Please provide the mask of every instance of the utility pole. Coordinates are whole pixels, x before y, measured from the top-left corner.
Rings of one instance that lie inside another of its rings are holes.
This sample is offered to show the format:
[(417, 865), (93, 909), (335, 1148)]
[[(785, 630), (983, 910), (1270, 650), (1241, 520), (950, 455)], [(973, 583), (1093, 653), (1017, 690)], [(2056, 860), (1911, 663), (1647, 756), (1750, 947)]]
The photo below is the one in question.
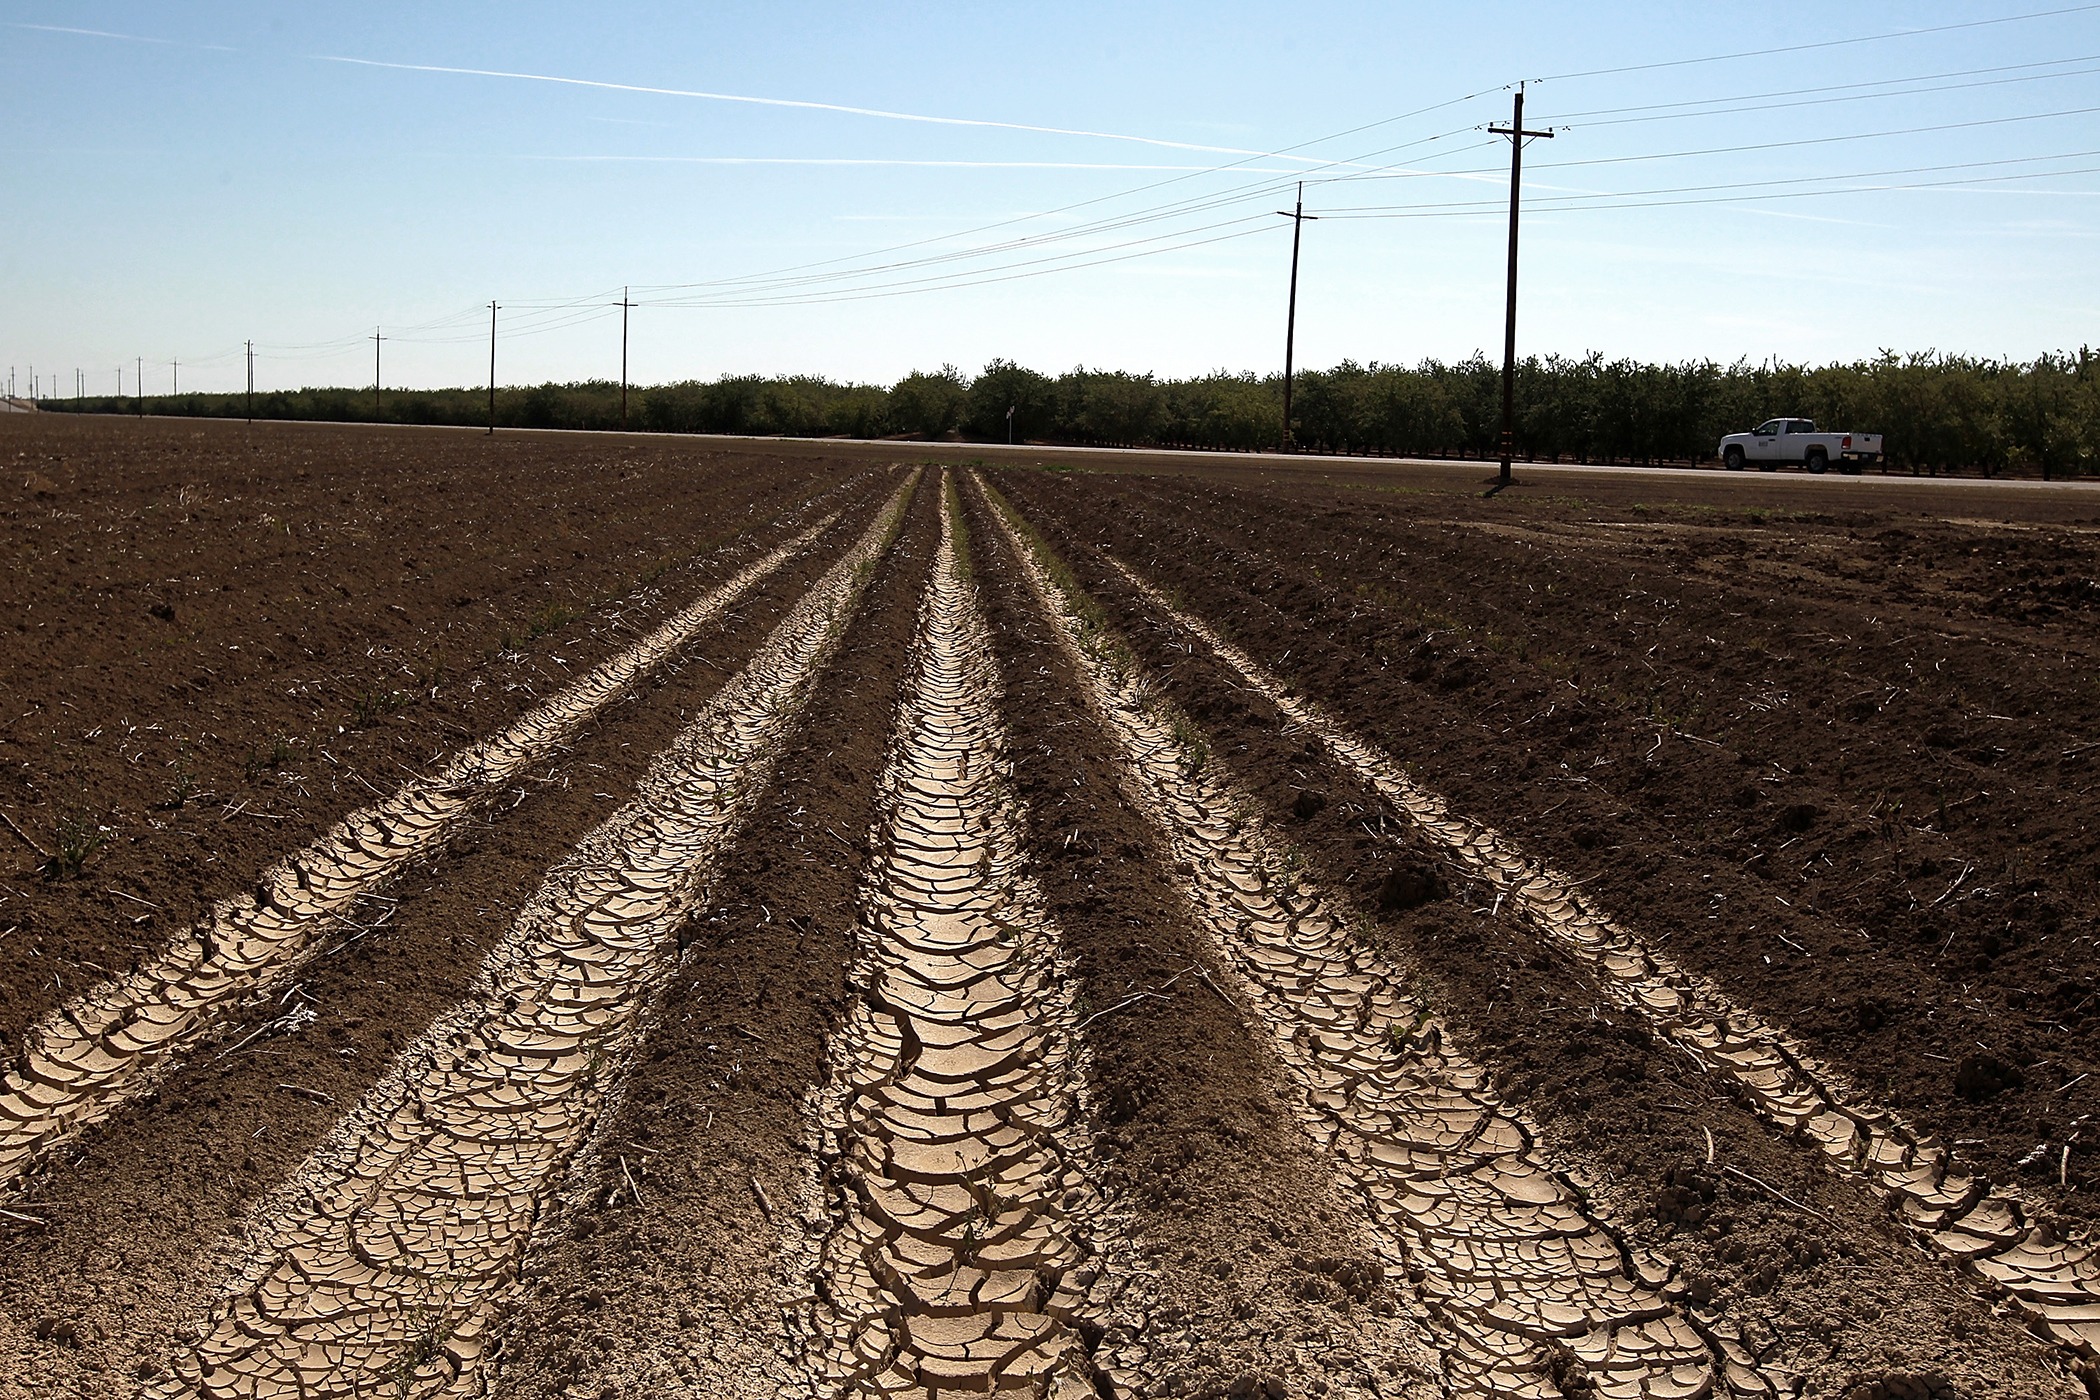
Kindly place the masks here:
[(137, 397), (138, 416), (143, 419), (143, 364), (142, 357), (137, 357), (135, 363), (135, 390)]
[(246, 342), (247, 384), (247, 421), (252, 424), (253, 418), (254, 362), (253, 339)]
[(171, 396), (179, 396), (179, 359), (171, 361)]
[(1304, 216), (1302, 196), (1303, 184), (1299, 182), (1295, 210), (1275, 212), (1294, 220), (1286, 341), (1285, 372), (1283, 388), (1283, 421), (1282, 446), (1285, 451), (1292, 450), (1291, 410), (1295, 321), (1295, 308), (1302, 223), (1309, 218), (1317, 220), (1317, 216)]
[(1526, 131), (1523, 125), (1524, 84), (1520, 83), (1514, 95), (1513, 119), (1509, 128), (1489, 127), (1491, 134), (1507, 135), (1512, 141), (1505, 331), (1505, 352), (1502, 381), (1502, 415), (1500, 449), (1500, 473), (1494, 491), (1511, 485), (1511, 464), (1513, 452), (1514, 394), (1519, 228), (1519, 206), (1522, 146), (1526, 138), (1553, 139), (1551, 131)]
[(374, 422), (378, 423), (380, 415), (380, 388), (381, 384), (380, 369), (380, 343), (385, 338), (378, 333), (380, 328), (375, 326), (375, 334), (372, 338), (375, 344)]
[(1011, 404), (1006, 414), (1007, 440), (1008, 446), (1013, 444), (1014, 419), (1016, 407)]
[(621, 421), (622, 432), (627, 431), (628, 423), (627, 392), (628, 360), (628, 310), (636, 305), (629, 300), (629, 289), (623, 286), (621, 307), (622, 311)]
[(489, 421), (488, 434), (492, 436), (495, 428), (496, 376), (496, 344), (498, 303), (493, 300), (489, 303), (491, 315), (489, 394)]

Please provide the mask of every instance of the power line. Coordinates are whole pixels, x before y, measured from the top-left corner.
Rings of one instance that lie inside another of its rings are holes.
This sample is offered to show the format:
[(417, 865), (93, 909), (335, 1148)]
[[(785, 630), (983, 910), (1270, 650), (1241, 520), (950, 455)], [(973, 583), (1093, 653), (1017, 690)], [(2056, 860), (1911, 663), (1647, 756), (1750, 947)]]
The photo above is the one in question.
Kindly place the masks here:
[[(1292, 186), (1291, 180), (1265, 180), (1233, 189), (1118, 215), (1046, 235), (1029, 236), (903, 261), (800, 276), (726, 278), (713, 282), (643, 290), (719, 289), (733, 292), (745, 290), (779, 291), (793, 286), (853, 280), (882, 273), (909, 270), (1076, 239), (1269, 197)], [(1364, 153), (1359, 160), (1468, 133), (1474, 128), (1461, 128), (1380, 151)], [(712, 297), (668, 298), (651, 301), (652, 305), (714, 304)]]
[(1704, 111), (1682, 111), (1585, 123), (1585, 127), (1598, 127), (1789, 109), (1887, 99), (2038, 81), (2052, 78), (2087, 75), (2100, 72), (2100, 68), (2083, 68), (2050, 73), (1969, 83), (1949, 84), (1884, 92), (1853, 93), (1848, 95), (1808, 98), (1785, 102), (1772, 102), (1757, 98), (1731, 100), (1757, 102), (1756, 106), (1720, 107)]
[[(1988, 169), (2007, 165), (2076, 159), (2100, 155), (2100, 147), (2037, 156), (1895, 168), (1813, 176), (1785, 177), (1761, 181), (1766, 185), (1791, 185), (1848, 180), (1874, 179), (1902, 175), (1938, 173), (1955, 170)], [(1628, 197), (1740, 188), (1739, 181), (1707, 185), (1684, 186), (1620, 192), (1580, 192), (1539, 197), (1544, 201), (1601, 197)], [(1387, 205), (1335, 206), (1327, 210), (1330, 217), (1395, 210), (1489, 206), (1500, 201), (1480, 200)], [(2024, 172), (2038, 177), (2061, 172)], [(1533, 169), (1552, 168), (1541, 164)]]
[[(809, 295), (798, 298), (769, 298), (713, 303), (724, 308), (745, 308), (832, 304), (877, 299), (994, 284), (1138, 259), (1160, 253), (1210, 245), (1265, 233), (1266, 225), (1257, 225), (1214, 236), (1156, 248), (1122, 253), (1063, 266), (987, 275), (935, 285), (889, 289), (877, 288), (851, 292)], [(1228, 221), (1243, 224), (1247, 220)]]
[[(1084, 250), (1003, 265), (999, 267), (827, 292), (773, 292), (761, 290), (757, 295), (732, 294), (704, 300), (694, 299), (657, 304), (689, 306), (748, 307), (827, 304), (909, 294), (930, 290), (956, 289), (1087, 267), (1224, 240), (1202, 239), (1186, 243), (1173, 241), (1189, 233), (1208, 232), (1265, 217), (1255, 215), (1222, 221), (1187, 230), (1111, 245), (1108, 250)], [(1493, 200), (1383, 207), (1397, 212), (1336, 213), (1334, 217), (1355, 218), (1382, 217), (1465, 217)], [(1145, 247), (1149, 245), (1161, 245), (1142, 252), (1111, 258), (1095, 258), (1088, 255), (1093, 252)], [(1789, 196), (1748, 193), (1711, 201), (1675, 201), (1671, 203), (1729, 202)], [(1541, 202), (1571, 199), (1624, 199), (1627, 195), (1608, 193), (1599, 195), (1545, 196)], [(1931, 188), (1978, 182), (1973, 180), (1922, 184), (1889, 188)], [(1566, 162), (1537, 168), (1544, 169), (1608, 162)], [(1857, 138), (1817, 138), (1821, 140), (1857, 139), (1891, 133), (1866, 133)], [(1819, 194), (1860, 191), (1806, 191), (1802, 194)], [(1652, 202), (1624, 207), (1662, 207)], [(1771, 147), (1798, 143), (1765, 143)]]
[(2066, 8), (1931, 27), (1924, 27), (1837, 40), (1791, 44), (1764, 49), (1550, 75), (1536, 80), (1542, 82), (1615, 75), (1782, 54), (1792, 54), (1883, 41), (1959, 31), (2100, 10), (2100, 4), (2086, 4)]
[[(715, 299), (650, 304), (709, 307), (804, 305), (863, 299), (855, 293), (896, 289), (937, 290), (952, 286), (978, 285), (987, 280), (1013, 280), (1009, 278), (984, 278), (981, 273), (1033, 267), (1038, 269), (1035, 275), (1069, 268), (1041, 266), (1085, 257), (1093, 251), (1110, 251), (1159, 243), (1193, 233), (1207, 232), (1265, 220), (1268, 215), (1256, 213), (1235, 217), (1189, 230), (1180, 230), (1109, 245), (1104, 249), (1081, 250), (1005, 264), (997, 268), (946, 274), (936, 277), (907, 279), (870, 288), (847, 289), (839, 292), (803, 292), (773, 293), (760, 288), (754, 295), (732, 294)], [(1099, 261), (1126, 260), (1121, 258), (1072, 263), (1073, 267), (1098, 265)]]
[[(1028, 244), (1039, 246), (1047, 242), (1062, 241), (1233, 203), (1256, 194), (1265, 194), (1279, 187), (1273, 182), (1264, 182), (1253, 190), (1229, 192), (1200, 202), (1192, 201), (1165, 207), (1156, 213), (1141, 212), (1039, 239), (1025, 239), (985, 248), (961, 250), (927, 259), (872, 268), (849, 269), (806, 279), (783, 279), (768, 285), (757, 279), (730, 279), (712, 284), (685, 284), (689, 286), (714, 286), (731, 292), (730, 296), (657, 299), (650, 304), (669, 306), (709, 306), (757, 304), (734, 293), (743, 290), (757, 291), (768, 298), (765, 304), (772, 304), (796, 284), (860, 280), (880, 273), (990, 256)], [(1842, 142), (2038, 119), (2080, 112), (2038, 114), (1965, 123), (1956, 123), (1792, 141), (1757, 143), (1702, 152), (1658, 153), (1634, 157), (1603, 158), (1599, 161), (1556, 163), (1538, 167), (1545, 170), (1571, 165), (1668, 158), (1680, 155), (1730, 153)], [(1318, 183), (1328, 184), (1378, 178), (1420, 178), (1425, 172), (1353, 172), (1328, 177)], [(1426, 172), (1430, 174), (1487, 174), (1487, 170), (1460, 172)], [(1441, 136), (1423, 139), (1428, 142), (1445, 138)], [(800, 298), (805, 304), (814, 298)], [(975, 274), (956, 274), (960, 278)], [(1084, 257), (1079, 252), (1069, 256)]]
[[(1956, 190), (2017, 180), (2100, 173), (2100, 165), (2057, 171), (2041, 171), (1943, 181), (1848, 187), (1840, 189), (1734, 193), (1711, 198), (1650, 200), (1641, 197), (1641, 192), (1552, 197), (1564, 200), (1613, 200), (1621, 203), (1556, 203), (1549, 213), (1755, 202), (1856, 193), (1901, 192), (1941, 189)], [(1392, 206), (1389, 213), (1330, 213), (1327, 217), (1339, 219), (1381, 219), (1480, 217), (1493, 201), (1479, 201), (1460, 207), (1446, 205)], [(2055, 193), (2100, 194), (2100, 191), (2051, 191)]]
[[(925, 246), (929, 244), (996, 230), (1081, 209), (1235, 169), (1261, 157), (1251, 157), (1221, 164), (1205, 170), (1183, 174), (1105, 195), (1098, 196), (1044, 211), (1038, 211), (952, 233), (935, 235), (862, 253), (775, 269), (771, 272), (706, 282), (645, 286), (644, 291), (670, 291), (721, 286), (746, 281), (765, 281), (791, 274)], [(1460, 104), (1499, 89), (1484, 90), (1426, 106), (1404, 114), (1357, 126), (1282, 148), (1280, 154), (1302, 149)], [(1285, 187), (1271, 183), (1263, 186), (1269, 189)], [(1440, 136), (1424, 140), (1444, 139)]]
[[(1751, 153), (1823, 145), (2051, 119), (2100, 112), (2100, 107), (2087, 108), (1876, 131), (1725, 146), (1548, 162), (1537, 165), (1536, 170), (1562, 170), (1714, 155)], [(1377, 180), (1415, 178), (1414, 172), (1395, 172), (1355, 177), (1351, 180)], [(1440, 172), (1455, 175), (1480, 175), (1496, 173), (1488, 167), (1464, 171)], [(1339, 178), (1324, 183), (1340, 183)]]
[[(1937, 82), (1943, 79), (1975, 76), (2045, 67), (2059, 67), (2065, 64), (2100, 61), (2100, 53), (2021, 64), (2001, 65), (1847, 84), (1819, 84), (1813, 87), (1744, 94), (1679, 102), (1645, 104), (1561, 114), (1561, 120), (1574, 120), (1586, 117), (1615, 115), (1736, 102), (1762, 101), (1774, 98), (1811, 95), (1909, 83)], [(1926, 92), (1949, 90), (1941, 88), (1920, 88), (1913, 91)], [(2035, 74), (2036, 79), (2066, 74)]]

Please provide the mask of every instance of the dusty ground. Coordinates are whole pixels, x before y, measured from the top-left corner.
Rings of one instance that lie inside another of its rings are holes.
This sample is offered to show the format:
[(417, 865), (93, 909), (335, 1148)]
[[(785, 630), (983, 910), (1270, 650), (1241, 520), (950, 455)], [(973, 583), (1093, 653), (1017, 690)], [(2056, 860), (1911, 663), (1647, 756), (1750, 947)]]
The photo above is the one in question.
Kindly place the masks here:
[[(267, 863), (433, 757), (502, 724), (698, 590), (710, 552), (851, 473), (852, 465), (784, 464), (762, 453), (703, 459), (653, 441), (583, 447), (571, 441), (282, 425), (238, 426), (21, 416), (0, 440), (11, 638), (0, 654), (0, 808), (11, 823), (0, 873), (0, 1029), (12, 1040), (45, 1009), (184, 925)], [(63, 878), (37, 881), (56, 854)]]
[(1463, 809), (1495, 821), (1669, 943), (1679, 959), (1756, 991), (1750, 999), (2002, 1177), (2044, 1141), (2074, 1148), (2059, 1191), (2060, 1150), (2027, 1168), (2030, 1185), (2082, 1220), (2092, 1207), (2072, 1135), (2100, 1106), (2091, 1012), (2093, 919), (2100, 910), (2100, 747), (2088, 748), (2100, 717), (2100, 494), (2067, 497), (2058, 521), (1994, 525), (1891, 507), (1830, 513), (1425, 494), (1123, 482), (1093, 499), (1044, 487), (1031, 499), (1080, 502), (1072, 537), (1111, 545), (1364, 727)]
[[(1791, 1035), (1842, 1082), (1946, 1142), (2053, 1238), (2082, 1247), (2095, 1210), (2100, 1000), (2091, 947), (2100, 888), (2099, 491), (1631, 472), (1541, 473), (1483, 500), (1474, 466), (1227, 462), (1104, 452), (986, 471), (1100, 610), (1090, 614), (1252, 806), (1220, 820), (1259, 822), (1354, 923), (1365, 952), (1422, 971), (1412, 990), (1532, 1130), (1552, 1167), (1610, 1239), (1667, 1267), (1664, 1306), (1743, 1345), (1774, 1392), (1862, 1397), (2076, 1395), (2084, 1361), (1908, 1230), (1876, 1192), (1614, 1007), (1589, 971), (1525, 928), (1331, 753), (1121, 575), (1126, 563), (1450, 802), (1572, 878), (1634, 933)], [(140, 1100), (43, 1159), (0, 1200), (0, 1396), (172, 1394), (169, 1358), (204, 1330), (234, 1268), (277, 1246), (250, 1226), (287, 1180), (327, 1181), (326, 1135), (467, 984), (554, 863), (604, 818), (871, 521), (911, 460), (964, 455), (936, 449), (54, 419), (20, 417), (0, 431), (15, 641), (0, 649), (0, 801), (13, 851), (0, 891), (0, 1027), (15, 1044), (33, 1021), (162, 944), (332, 823), (520, 714), (758, 556), (836, 512), (834, 525), (440, 851), (361, 903), (340, 947), (228, 1021)], [(926, 474), (753, 805), (663, 959), (661, 1004), (579, 1160), (549, 1181), (474, 1383), (519, 1396), (800, 1394), (828, 1221), (814, 1102), (832, 1076), (882, 812), (879, 794), (940, 532), (941, 478)], [(1398, 1254), (1300, 1110), (1303, 1092), (1254, 1017), (1101, 712), (986, 499), (965, 486), (955, 504), (996, 665), (1015, 829), (1066, 953), (1083, 1055), (1087, 1185), (1115, 1225), (1096, 1263), (1113, 1275), (1073, 1317), (1100, 1395), (1437, 1394), (1437, 1263)], [(398, 1390), (419, 1395), (442, 1335), (411, 1316)], [(1536, 1383), (1586, 1397), (1597, 1383), (1564, 1348)]]

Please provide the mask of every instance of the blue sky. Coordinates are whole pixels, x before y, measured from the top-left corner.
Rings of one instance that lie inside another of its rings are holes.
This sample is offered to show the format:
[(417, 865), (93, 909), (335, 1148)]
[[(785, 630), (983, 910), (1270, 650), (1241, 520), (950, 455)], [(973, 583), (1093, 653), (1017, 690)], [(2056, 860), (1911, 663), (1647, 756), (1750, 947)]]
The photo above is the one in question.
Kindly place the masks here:
[(0, 259), (0, 349), (26, 392), (28, 371), (106, 393), (144, 356), (147, 388), (231, 389), (243, 382), (242, 341), (257, 341), (259, 385), (370, 383), (375, 326), (388, 385), (485, 383), (488, 300), (502, 303), (498, 377), (507, 383), (618, 375), (621, 285), (634, 287), (629, 360), (637, 383), (755, 371), (886, 381), (914, 369), (1009, 358), (1052, 372), (1078, 364), (1176, 374), (1280, 367), (1292, 182), (1309, 181), (1297, 340), (1300, 365), (1500, 353), (1508, 147), (1477, 128), (1509, 117), (1509, 84), (1531, 79), (1526, 122), (1558, 133), (1526, 148), (1521, 350), (1661, 359), (1855, 359), (1884, 347), (2026, 357), (2100, 337), (2100, 6), (2029, 3), (1683, 4), (1063, 4), (1037, 7), (864, 4), (70, 4), (0, 3), (0, 199), (11, 213)]

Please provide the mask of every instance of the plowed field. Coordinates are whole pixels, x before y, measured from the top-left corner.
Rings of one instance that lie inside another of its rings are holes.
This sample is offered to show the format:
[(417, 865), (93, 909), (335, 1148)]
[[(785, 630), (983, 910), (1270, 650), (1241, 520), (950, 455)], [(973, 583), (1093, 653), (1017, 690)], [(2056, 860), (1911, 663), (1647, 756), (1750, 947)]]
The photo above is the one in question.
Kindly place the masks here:
[(2067, 1397), (2100, 1395), (2099, 1173), (2100, 505), (2088, 492), (1940, 495), (1902, 483), (1565, 477), (1484, 499), (1455, 472), (1067, 458), (1045, 472), (908, 449), (38, 419), (4, 425), (12, 633), (0, 665), (7, 857), (0, 892), (0, 1397), (749, 1396)]

